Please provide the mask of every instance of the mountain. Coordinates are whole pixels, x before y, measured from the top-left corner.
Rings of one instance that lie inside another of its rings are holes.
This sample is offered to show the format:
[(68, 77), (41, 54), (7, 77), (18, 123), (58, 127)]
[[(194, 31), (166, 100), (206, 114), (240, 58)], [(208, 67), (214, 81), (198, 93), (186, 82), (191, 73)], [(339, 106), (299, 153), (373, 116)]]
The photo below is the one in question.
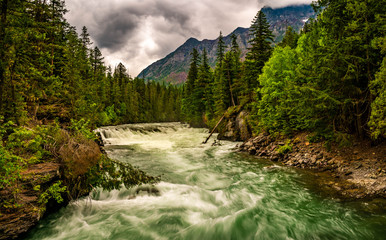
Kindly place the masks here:
[[(190, 38), (173, 52), (167, 55), (166, 57), (155, 62), (143, 70), (141, 72), (137, 77), (144, 78), (149, 81), (165, 82), (175, 84), (181, 84), (186, 80), (191, 58), (190, 54), (193, 48), (196, 48), (200, 54), (206, 49), (208, 53), (209, 62), (212, 67), (214, 67), (215, 63), (218, 39), (212, 40), (207, 40), (207, 39), (200, 41), (194, 38)], [(295, 5), (282, 8), (273, 9), (269, 7), (265, 7), (262, 9), (265, 14), (273, 32), (276, 37), (274, 42), (280, 42), (282, 39), (286, 30), (287, 26), (292, 26), (298, 33), (302, 28), (305, 22), (311, 17), (315, 17), (315, 13), (310, 5)], [(242, 57), (244, 58), (248, 48), (249, 32), (249, 28), (238, 27), (230, 34), (224, 37), (223, 39), (226, 45), (230, 47), (231, 39), (231, 35), (234, 34), (237, 36), (237, 41), (242, 52)]]

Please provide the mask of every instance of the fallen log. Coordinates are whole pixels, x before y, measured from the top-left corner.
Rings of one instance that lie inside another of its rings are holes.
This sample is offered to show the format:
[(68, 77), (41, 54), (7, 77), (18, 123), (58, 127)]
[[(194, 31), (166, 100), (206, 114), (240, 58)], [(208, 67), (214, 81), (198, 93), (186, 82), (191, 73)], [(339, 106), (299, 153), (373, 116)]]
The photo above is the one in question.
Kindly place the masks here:
[(225, 112), (221, 118), (217, 123), (215, 127), (213, 129), (210, 134), (203, 143), (204, 144), (206, 144), (209, 139), (212, 135), (220, 123), (221, 123), (225, 116), (226, 112)]

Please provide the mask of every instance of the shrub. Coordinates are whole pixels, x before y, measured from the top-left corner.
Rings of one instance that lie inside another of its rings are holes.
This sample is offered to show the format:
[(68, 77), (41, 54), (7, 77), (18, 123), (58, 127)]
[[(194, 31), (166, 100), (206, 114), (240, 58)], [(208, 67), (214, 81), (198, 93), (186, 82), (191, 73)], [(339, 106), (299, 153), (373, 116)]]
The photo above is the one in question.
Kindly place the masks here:
[(287, 140), (285, 144), (286, 145), (280, 146), (277, 150), (277, 151), (280, 155), (284, 155), (292, 151), (292, 143), (291, 145), (290, 140)]
[(21, 177), (20, 176), (21, 164), (20, 165), (21, 160), (19, 157), (8, 152), (4, 147), (0, 145), (0, 189), (2, 189), (16, 185), (17, 180)]
[(77, 120), (71, 119), (71, 124), (68, 128), (76, 135), (82, 135), (91, 140), (96, 140), (97, 138), (96, 134), (95, 133), (91, 131), (89, 124), (90, 123), (89, 120), (86, 120), (82, 118), (83, 119)]
[(61, 181), (58, 181), (52, 185), (45, 191), (40, 195), (39, 200), (38, 199), (39, 204), (45, 205), (50, 199), (54, 199), (57, 203), (62, 203), (64, 200), (62, 196), (62, 195), (66, 190), (67, 189), (66, 186), (62, 186), (61, 187), (62, 183)]

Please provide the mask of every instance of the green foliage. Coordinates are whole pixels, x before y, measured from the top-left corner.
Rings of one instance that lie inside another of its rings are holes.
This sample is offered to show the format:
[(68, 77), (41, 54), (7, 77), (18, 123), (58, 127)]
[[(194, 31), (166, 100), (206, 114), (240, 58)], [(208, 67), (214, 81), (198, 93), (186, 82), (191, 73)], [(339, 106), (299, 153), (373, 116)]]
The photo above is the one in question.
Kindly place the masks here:
[(222, 37), (220, 33), (216, 67), (213, 72), (209, 66), (205, 51), (204, 50), (200, 65), (199, 62), (200, 57), (195, 49), (192, 53), (192, 60), (185, 89), (184, 96), (182, 100), (182, 111), (184, 120), (195, 126), (202, 126), (204, 122), (206, 126), (210, 126), (215, 125), (219, 119), (229, 107), (239, 104), (239, 98), (242, 94), (243, 84), (241, 81), (242, 73), (242, 64), (240, 58), (241, 53), (237, 41), (237, 37), (233, 34), (230, 51), (224, 53), (226, 47), (222, 41)]
[(79, 134), (86, 137), (88, 139), (92, 140), (96, 140), (97, 138), (96, 134), (92, 131), (91, 130), (90, 125), (89, 127), (90, 121), (88, 120), (86, 120), (82, 118), (78, 121), (73, 119), (71, 119), (71, 124), (68, 128), (76, 134)]
[(49, 154), (44, 148), (44, 140), (40, 134), (41, 133), (22, 127), (20, 127), (13, 129), (13, 133), (8, 136), (7, 145), (6, 145), (9, 150), (18, 155), (24, 155), (27, 159), (29, 155), (33, 155), (27, 160), (29, 163), (38, 162), (43, 158), (43, 156)]
[[(24, 127), (14, 127), (10, 130), (9, 127), (12, 122), (4, 125), (3, 132), (8, 132), (8, 133), (5, 139), (5, 148), (13, 154), (19, 156), (23, 159), (22, 163), (27, 164), (38, 163), (51, 156), (50, 154), (44, 147), (47, 142), (45, 135), (46, 130), (45, 127), (38, 127), (35, 129), (31, 129)], [(8, 129), (8, 131), (4, 129)]]
[(277, 151), (280, 155), (284, 155), (292, 151), (292, 149), (293, 145), (292, 145), (290, 140), (287, 140), (286, 143), (278, 148)]
[(15, 186), (20, 177), (21, 165), (21, 158), (15, 155), (14, 155), (8, 151), (4, 147), (0, 145), (0, 189), (2, 189)]
[(291, 26), (288, 26), (283, 39), (278, 45), (279, 46), (284, 48), (284, 47), (288, 46), (291, 48), (296, 48), (299, 35), (295, 32)]
[(372, 138), (377, 139), (381, 136), (386, 138), (386, 79), (386, 58), (384, 58), (382, 65), (379, 71), (376, 75), (374, 80), (370, 84), (370, 88), (373, 95), (376, 96), (374, 100), (371, 104), (371, 113), (369, 123)]
[(259, 95), (261, 95), (261, 99), (258, 103), (259, 105), (255, 107), (251, 114), (251, 119), (258, 119), (260, 125), (267, 130), (281, 131), (287, 133), (294, 129), (303, 125), (302, 118), (299, 116), (298, 109), (293, 109), (294, 105), (301, 101), (299, 90), (295, 87), (296, 83), (295, 71), (298, 60), (296, 54), (296, 52), (288, 47), (284, 48), (276, 47), (272, 56), (263, 68), (263, 72), (260, 76), (259, 81), (261, 85), (261, 89), (258, 90)]
[[(372, 138), (377, 139), (381, 137), (386, 137), (386, 110), (385, 112), (386, 106), (386, 57), (384, 57), (381, 66), (376, 74), (374, 80), (370, 81), (370, 90), (372, 95), (374, 96), (374, 100), (371, 104), (371, 110), (370, 119), (368, 124), (370, 128)], [(376, 43), (378, 42), (383, 53), (386, 53), (386, 36), (375, 40), (374, 42)]]
[[(251, 118), (257, 130), (262, 128), (271, 132), (281, 132), (286, 134), (301, 130), (307, 130), (315, 133), (315, 138), (330, 141), (334, 140), (341, 145), (348, 145), (350, 141), (350, 134), (355, 134), (359, 137), (365, 137), (367, 120), (374, 139), (384, 135), (385, 129), (384, 71), (379, 59), (384, 59), (384, 53), (377, 50), (377, 43), (382, 42), (383, 37), (380, 26), (384, 26), (384, 19), (380, 16), (383, 5), (376, 1), (361, 2), (353, 0), (347, 1), (341, 0), (337, 1), (316, 1), (316, 7), (321, 11), (317, 21), (311, 21), (298, 40), (295, 33), (288, 29), (285, 39), (275, 49), (272, 56), (265, 65), (259, 78), (260, 85), (256, 89), (256, 94), (254, 106)], [(371, 116), (369, 109), (371, 103)], [(372, 100), (369, 89), (373, 96)]]
[(42, 193), (39, 197), (38, 203), (44, 206), (50, 199), (54, 199), (57, 203), (62, 203), (64, 200), (62, 196), (62, 194), (66, 192), (67, 187), (65, 186), (60, 186), (62, 185), (62, 181), (59, 180), (50, 186), (47, 190)]

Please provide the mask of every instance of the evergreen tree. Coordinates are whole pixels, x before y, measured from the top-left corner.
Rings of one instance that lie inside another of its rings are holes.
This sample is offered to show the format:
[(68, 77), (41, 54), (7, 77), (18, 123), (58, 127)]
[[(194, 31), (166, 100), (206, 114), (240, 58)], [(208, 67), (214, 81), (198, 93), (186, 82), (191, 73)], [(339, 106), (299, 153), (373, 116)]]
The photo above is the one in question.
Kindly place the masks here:
[(234, 102), (238, 105), (240, 104), (239, 99), (241, 95), (242, 89), (242, 64), (240, 59), (241, 57), (241, 51), (237, 42), (237, 37), (234, 33), (231, 36), (231, 53), (232, 69), (233, 79), (231, 85), (232, 94), (234, 99)]
[(182, 113), (186, 121), (190, 121), (193, 117), (195, 115), (195, 111), (193, 105), (192, 106), (193, 100), (193, 95), (195, 87), (195, 83), (198, 77), (198, 70), (200, 62), (200, 57), (198, 52), (194, 47), (191, 54), (190, 70), (189, 68), (189, 70), (186, 83), (185, 84), (184, 96), (182, 102)]
[(90, 34), (89, 36), (88, 30), (86, 26), (83, 26), (82, 28), (82, 32), (80, 36), (81, 38), (81, 40), (85, 49), (89, 49), (92, 44), (91, 40), (90, 39)]
[(278, 45), (278, 46), (283, 47), (288, 46), (292, 48), (296, 48), (298, 39), (299, 37), (297, 33), (295, 32), (291, 26), (288, 26), (283, 39)]
[(192, 101), (196, 119), (195, 120), (196, 124), (201, 124), (205, 112), (212, 115), (213, 109), (211, 86), (213, 80), (212, 76), (211, 69), (209, 65), (208, 60), (206, 49), (204, 49), (202, 56), (202, 60), (198, 72), (198, 76), (195, 82), (195, 86), (193, 96), (193, 101)]
[(251, 61), (253, 61), (254, 66), (256, 70), (261, 72), (261, 70), (265, 63), (269, 58), (271, 54), (272, 50), (273, 35), (271, 30), (269, 28), (270, 26), (263, 11), (260, 10), (255, 17), (250, 28), (250, 32), (251, 38), (249, 41), (251, 47), (248, 48), (249, 51), (246, 58)]
[(198, 76), (198, 67), (200, 63), (200, 57), (198, 52), (194, 47), (191, 54), (191, 60), (190, 67), (187, 78), (186, 85), (186, 96), (189, 97), (192, 93), (195, 85), (194, 85)]
[(365, 134), (365, 125), (369, 118), (371, 100), (369, 90), (369, 84), (373, 79), (380, 66), (380, 60), (385, 55), (372, 43), (377, 37), (385, 35), (378, 26), (384, 26), (384, 22), (379, 16), (384, 13), (385, 5), (380, 1), (369, 0), (365, 1), (353, 1), (338, 0), (336, 1), (318, 1), (319, 7), (323, 9), (318, 19), (318, 23), (320, 30), (320, 39), (319, 56), (315, 63), (319, 68), (318, 76), (316, 80), (319, 84), (320, 88), (325, 90), (331, 97), (341, 102), (335, 112), (334, 127), (336, 132), (353, 133), (363, 138)]
[(216, 60), (217, 64), (221, 64), (222, 61), (224, 57), (225, 49), (226, 48), (225, 43), (223, 39), (222, 33), (220, 30), (220, 34), (218, 38), (217, 47), (217, 58)]
[(272, 50), (273, 35), (268, 22), (264, 13), (260, 10), (255, 17), (250, 28), (250, 32), (251, 38), (249, 41), (251, 47), (247, 49), (250, 51), (247, 54), (245, 64), (244, 88), (245, 90), (244, 95), (246, 95), (246, 101), (248, 102), (252, 101), (253, 89), (259, 86), (257, 80), (265, 63), (269, 58), (271, 54)]

